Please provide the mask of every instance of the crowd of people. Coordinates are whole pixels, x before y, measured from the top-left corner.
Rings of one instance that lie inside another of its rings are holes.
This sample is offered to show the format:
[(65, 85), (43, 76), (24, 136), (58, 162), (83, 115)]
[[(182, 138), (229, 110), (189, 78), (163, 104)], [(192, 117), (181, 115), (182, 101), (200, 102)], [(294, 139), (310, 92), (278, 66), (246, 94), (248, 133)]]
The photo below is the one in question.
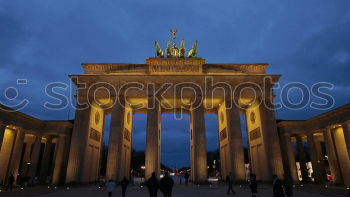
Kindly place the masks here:
[[(150, 197), (157, 197), (158, 191), (160, 190), (164, 197), (172, 197), (172, 191), (174, 184), (174, 180), (170, 177), (168, 172), (165, 172), (164, 177), (159, 180), (154, 172), (153, 172), (150, 178), (146, 180), (145, 184), (148, 190)], [(281, 181), (277, 175), (273, 175), (273, 197), (293, 197), (293, 181), (288, 176), (284, 177), (284, 181)], [(258, 183), (256, 179), (256, 175), (254, 173), (250, 173), (249, 185), (251, 192), (252, 197), (256, 197), (258, 193)], [(234, 189), (235, 177), (231, 171), (226, 177), (226, 181), (228, 189), (227, 190), (227, 195), (236, 194), (236, 192)], [(116, 187), (116, 183), (112, 180), (109, 180), (107, 184), (106, 183), (106, 188), (108, 193), (108, 197), (111, 197), (113, 192)], [(122, 197), (126, 197), (126, 192), (129, 182), (129, 181), (125, 176), (120, 183), (122, 190)], [(186, 172), (184, 176), (185, 178), (185, 183), (188, 184), (189, 180), (189, 174)]]
[[(157, 197), (158, 191), (159, 190), (161, 191), (164, 197), (171, 197), (172, 195), (172, 189), (174, 185), (174, 180), (170, 177), (168, 172), (165, 172), (164, 177), (159, 180), (158, 179), (155, 173), (153, 172), (151, 177), (146, 181), (146, 185), (148, 189), (150, 197)], [(106, 188), (108, 193), (108, 197), (111, 197), (113, 192), (116, 187), (116, 183), (112, 180), (109, 180), (106, 185)], [(120, 183), (122, 190), (122, 197), (126, 197), (126, 192), (129, 181), (125, 176), (122, 181)]]

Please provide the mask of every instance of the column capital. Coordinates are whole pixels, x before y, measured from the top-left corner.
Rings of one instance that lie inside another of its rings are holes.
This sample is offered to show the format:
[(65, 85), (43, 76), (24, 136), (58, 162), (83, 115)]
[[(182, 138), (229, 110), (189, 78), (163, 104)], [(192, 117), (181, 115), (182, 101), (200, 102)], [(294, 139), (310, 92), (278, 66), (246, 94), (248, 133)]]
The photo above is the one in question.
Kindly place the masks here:
[(327, 132), (332, 130), (333, 129), (332, 126), (326, 126), (325, 128), (325, 132), (326, 130)]

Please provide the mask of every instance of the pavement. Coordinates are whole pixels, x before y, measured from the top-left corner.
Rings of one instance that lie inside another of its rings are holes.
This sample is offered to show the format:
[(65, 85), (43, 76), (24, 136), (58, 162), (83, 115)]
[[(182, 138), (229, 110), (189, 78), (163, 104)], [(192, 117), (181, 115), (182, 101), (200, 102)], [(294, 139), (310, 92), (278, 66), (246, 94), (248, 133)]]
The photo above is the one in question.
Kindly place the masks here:
[[(68, 189), (65, 187), (56, 187), (58, 188), (50, 187), (50, 188), (42, 186), (29, 188), (24, 188), (23, 190), (17, 189), (14, 191), (0, 191), (0, 197), (31, 197), (35, 196), (46, 197), (108, 197), (107, 193), (105, 190), (93, 185), (86, 186), (72, 187)], [(207, 186), (181, 185), (176, 185), (173, 190), (173, 197), (213, 197), (228, 196), (226, 193), (226, 185), (220, 185), (212, 187)], [(294, 196), (299, 197), (322, 197), (326, 196), (339, 197), (347, 197), (347, 190), (343, 187), (330, 187), (326, 188), (323, 186), (306, 185), (300, 188), (300, 186), (294, 189)], [(129, 186), (126, 195), (128, 197), (148, 197), (148, 193), (147, 188), (135, 186)], [(262, 197), (272, 197), (272, 189), (271, 185), (260, 185), (258, 189), (258, 194), (255, 196)], [(251, 196), (250, 190), (248, 186), (235, 186), (236, 195), (231, 195), (229, 196), (242, 197), (247, 197)], [(118, 186), (112, 196), (117, 197), (121, 196), (121, 190)], [(159, 191), (158, 196), (162, 196)]]

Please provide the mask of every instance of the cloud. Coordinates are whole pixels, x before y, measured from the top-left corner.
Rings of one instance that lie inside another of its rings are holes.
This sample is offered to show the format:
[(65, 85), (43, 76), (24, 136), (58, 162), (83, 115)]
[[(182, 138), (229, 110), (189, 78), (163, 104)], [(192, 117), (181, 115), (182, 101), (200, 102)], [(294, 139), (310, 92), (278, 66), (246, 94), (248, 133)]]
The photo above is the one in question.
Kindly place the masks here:
[[(348, 9), (350, 1), (323, 1), (315, 0), (305, 1), (299, 0), (286, 2), (275, 0), (262, 1), (258, 0), (248, 1), (243, 0), (218, 2), (201, 0), (185, 1), (131, 1), (120, 2), (107, 0), (103, 1), (72, 1), (68, 0), (54, 1), (41, 0), (35, 1), (11, 1), (0, 1), (0, 94), (9, 86), (15, 86), (17, 78), (25, 78), (29, 81), (27, 86), (19, 86), (19, 98), (29, 98), (31, 103), (23, 112), (33, 115), (41, 119), (67, 119), (69, 110), (72, 118), (74, 111), (67, 108), (61, 111), (50, 111), (43, 108), (43, 103), (49, 99), (44, 90), (46, 84), (53, 81), (69, 82), (68, 74), (78, 74), (83, 72), (80, 63), (85, 62), (103, 62), (144, 63), (146, 58), (153, 56), (153, 41), (158, 40), (163, 48), (170, 37), (168, 30), (175, 27), (180, 30), (178, 36), (185, 39), (188, 48), (194, 40), (199, 40), (199, 56), (205, 58), (208, 63), (244, 63), (269, 62), (268, 73), (282, 74), (281, 83), (285, 84), (289, 81), (299, 81), (309, 85), (318, 81), (328, 81), (334, 83), (336, 88), (330, 92), (336, 99), (336, 106), (347, 103), (350, 99), (349, 90), (350, 82), (348, 77), (350, 60), (350, 30), (349, 26), (350, 16)], [(188, 119), (178, 122), (170, 118), (164, 118), (162, 126), (165, 144), (171, 144), (172, 137), (188, 143), (189, 127)], [(133, 144), (138, 149), (145, 148), (146, 116), (138, 114), (134, 119)], [(208, 150), (213, 150), (217, 145), (217, 122), (214, 114), (206, 117), (207, 137), (214, 140), (208, 141)], [(281, 110), (277, 112), (278, 118), (307, 118), (323, 112), (306, 108), (299, 111)], [(181, 149), (180, 143), (164, 149)], [(172, 151), (173, 156), (184, 153)], [(0, 95), (0, 101), (5, 101), (4, 95)], [(68, 96), (70, 92), (62, 92)], [(177, 160), (171, 159), (170, 164)], [(179, 160), (181, 156), (174, 158)]]

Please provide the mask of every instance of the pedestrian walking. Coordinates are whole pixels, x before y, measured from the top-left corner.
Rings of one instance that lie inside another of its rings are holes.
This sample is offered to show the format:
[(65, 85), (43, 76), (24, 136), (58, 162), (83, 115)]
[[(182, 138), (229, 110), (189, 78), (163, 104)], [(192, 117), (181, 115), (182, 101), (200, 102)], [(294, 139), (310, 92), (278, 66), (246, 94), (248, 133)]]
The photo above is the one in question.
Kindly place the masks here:
[(109, 180), (106, 185), (107, 191), (108, 193), (108, 197), (112, 197), (112, 194), (116, 187), (116, 184), (113, 180)]
[(252, 195), (252, 197), (256, 197), (255, 194), (258, 193), (257, 188), (258, 187), (256, 179), (256, 175), (253, 173), (251, 174), (250, 175), (250, 187)]
[(189, 176), (189, 174), (186, 170), (185, 175), (185, 184), (187, 185), (189, 181), (190, 174)]
[(285, 195), (288, 197), (292, 197), (293, 195), (293, 181), (290, 175), (285, 175), (284, 177), (284, 181)]
[(234, 180), (234, 178), (232, 172), (230, 172), (229, 175), (226, 176), (226, 181), (228, 185), (227, 195), (230, 195), (232, 191), (232, 194), (235, 194), (236, 193), (233, 188)]
[(122, 193), (122, 197), (125, 197), (127, 188), (129, 183), (129, 181), (126, 177), (125, 175), (122, 181), (121, 180)]
[(277, 175), (273, 175), (273, 197), (284, 197), (284, 191), (283, 189), (281, 180), (279, 179)]
[(153, 172), (151, 177), (147, 180), (146, 184), (149, 191), (149, 193), (150, 197), (157, 197), (157, 194), (159, 186), (159, 182), (156, 176), (155, 172)]
[(8, 179), (8, 184), (7, 189), (10, 189), (11, 192), (13, 190), (13, 186), (15, 181), (15, 179), (12, 173), (11, 173), (10, 177)]
[(174, 185), (174, 182), (172, 178), (170, 177), (168, 172), (165, 172), (164, 176), (160, 181), (160, 189), (163, 194), (164, 197), (171, 197), (172, 195), (172, 189)]

